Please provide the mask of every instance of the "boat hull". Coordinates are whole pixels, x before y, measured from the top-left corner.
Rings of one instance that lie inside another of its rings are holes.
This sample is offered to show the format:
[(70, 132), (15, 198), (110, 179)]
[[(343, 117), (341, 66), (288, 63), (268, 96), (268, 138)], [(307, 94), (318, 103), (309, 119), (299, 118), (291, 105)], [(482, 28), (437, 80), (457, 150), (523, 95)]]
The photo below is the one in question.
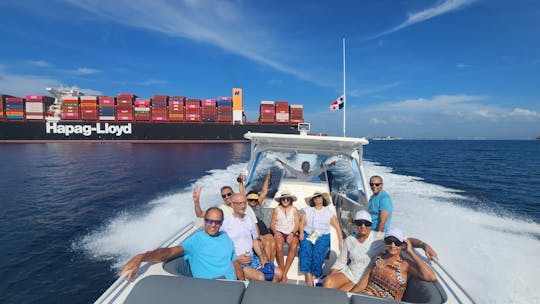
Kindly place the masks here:
[(297, 128), (291, 125), (263, 124), (247, 124), (239, 125), (212, 123), (189, 123), (123, 122), (84, 122), (72, 121), (51, 122), (39, 121), (35, 122), (29, 121), (0, 121), (0, 142), (8, 143), (13, 142), (94, 142), (98, 141), (109, 142), (140, 142), (145, 143), (160, 142), (164, 143), (171, 142), (241, 142), (248, 141), (242, 136), (248, 132), (287, 133), (292, 134), (298, 133)]

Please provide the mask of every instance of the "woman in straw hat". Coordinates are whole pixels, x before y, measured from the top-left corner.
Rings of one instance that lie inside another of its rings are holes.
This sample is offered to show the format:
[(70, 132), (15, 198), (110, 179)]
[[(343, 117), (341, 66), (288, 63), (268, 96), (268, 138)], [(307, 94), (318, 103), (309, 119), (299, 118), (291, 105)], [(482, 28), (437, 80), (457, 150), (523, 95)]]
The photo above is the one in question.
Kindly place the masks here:
[[(286, 275), (292, 264), (297, 252), (299, 242), (298, 238), (299, 220), (298, 210), (292, 203), (298, 199), (288, 191), (283, 191), (280, 195), (275, 197), (275, 199), (279, 204), (274, 210), (272, 215), (270, 227), (274, 232), (274, 236), (276, 244), (276, 251), (277, 261), (280, 268), (283, 269), (283, 276), (282, 281), (286, 284), (288, 280)], [(283, 245), (285, 241), (290, 246), (286, 262), (284, 266), (284, 256)]]
[[(417, 256), (409, 239), (405, 239), (403, 233), (392, 226), (385, 234), (384, 240), (387, 253), (376, 257), (372, 263), (369, 271), (364, 275), (360, 281), (350, 292), (358, 292), (383, 298), (399, 301), (401, 300), (407, 286), (407, 281), (410, 276), (416, 276), (425, 281), (436, 281), (436, 276), (432, 268), (425, 263), (421, 258)], [(401, 250), (405, 250), (412, 260), (401, 258)]]
[(334, 227), (337, 232), (340, 248), (342, 243), (342, 232), (335, 211), (327, 207), (330, 202), (329, 193), (315, 192), (313, 196), (306, 198), (306, 202), (311, 206), (304, 208), (300, 221), (299, 240), (300, 238), (300, 249), (299, 253), (300, 261), (300, 271), (304, 272), (306, 277), (306, 285), (310, 286), (314, 286), (314, 278), (322, 276), (322, 266), (324, 262), (326, 254), (330, 247), (330, 226)]

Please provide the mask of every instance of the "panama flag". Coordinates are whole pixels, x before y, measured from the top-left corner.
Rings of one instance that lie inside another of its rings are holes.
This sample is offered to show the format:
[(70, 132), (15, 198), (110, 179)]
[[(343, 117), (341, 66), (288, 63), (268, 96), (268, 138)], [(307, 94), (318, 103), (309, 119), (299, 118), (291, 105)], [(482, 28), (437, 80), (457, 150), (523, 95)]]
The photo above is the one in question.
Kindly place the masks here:
[(344, 97), (343, 95), (331, 103), (331, 105), (329, 106), (332, 111), (339, 110), (343, 108), (344, 106)]

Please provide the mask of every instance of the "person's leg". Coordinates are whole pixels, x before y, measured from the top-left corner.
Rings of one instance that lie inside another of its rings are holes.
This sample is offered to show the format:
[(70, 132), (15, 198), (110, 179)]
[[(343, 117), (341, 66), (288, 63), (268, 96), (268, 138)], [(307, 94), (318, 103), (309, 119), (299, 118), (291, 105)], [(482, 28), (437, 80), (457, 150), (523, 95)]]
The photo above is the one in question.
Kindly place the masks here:
[(312, 265), (311, 272), (314, 276), (319, 277), (322, 275), (322, 266), (325, 260), (328, 250), (330, 246), (330, 234), (326, 234), (319, 237), (316, 241), (313, 251), (313, 260)]
[(263, 249), (267, 256), (269, 260), (269, 262), (274, 263), (275, 255), (275, 244), (274, 237), (270, 234), (267, 234), (260, 236), (263, 245)]
[(278, 282), (282, 280), (283, 279), (283, 275), (282, 271), (279, 267), (275, 267), (274, 272), (274, 276), (272, 282)]
[(243, 268), (244, 274), (246, 279), (251, 280), (265, 281), (264, 274), (260, 271), (255, 269), (249, 266)]
[(299, 240), (297, 239), (299, 238), (294, 235), (289, 235), (287, 238), (287, 243), (289, 247), (289, 249), (284, 269), (283, 270), (283, 279), (285, 283), (287, 280), (287, 274), (293, 262), (297, 252)]
[(305, 232), (305, 238), (300, 242), (299, 257), (300, 267), (300, 271), (305, 273), (306, 286), (313, 286), (313, 278), (311, 273), (313, 254), (313, 244), (307, 240), (309, 233)]
[(328, 288), (332, 288), (339, 289), (344, 291), (348, 291), (354, 287), (354, 283), (349, 280), (343, 273), (339, 272), (326, 276), (326, 277), (324, 281), (323, 287)]
[(281, 234), (282, 233), (276, 232), (274, 235), (274, 237), (276, 245), (276, 257), (278, 265), (281, 269), (284, 269), (284, 253), (283, 248), (284, 240)]

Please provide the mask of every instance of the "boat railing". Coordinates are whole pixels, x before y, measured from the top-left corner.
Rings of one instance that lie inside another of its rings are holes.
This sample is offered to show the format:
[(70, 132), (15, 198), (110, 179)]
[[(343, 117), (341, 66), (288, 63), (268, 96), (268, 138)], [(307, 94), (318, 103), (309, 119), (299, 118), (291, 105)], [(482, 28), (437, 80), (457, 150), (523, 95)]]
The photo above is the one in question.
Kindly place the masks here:
[[(127, 279), (129, 273), (127, 272), (122, 275), (93, 303), (96, 304), (107, 303), (106, 300), (109, 299), (114, 300), (125, 288), (129, 282)], [(194, 226), (193, 221), (179, 230), (170, 238), (161, 244), (158, 248), (165, 247), (169, 247), (176, 241), (191, 230)], [(149, 263), (145, 263), (138, 269), (143, 270), (148, 268)]]
[[(442, 284), (443, 284), (448, 288), (446, 288), (454, 297), (458, 303), (477, 303), (473, 299), (471, 295), (466, 291), (462, 285), (460, 285), (454, 277), (437, 261), (433, 261), (437, 266), (444, 274), (444, 276), (436, 269), (438, 268), (433, 268)], [(459, 291), (471, 302), (465, 302), (461, 300), (463, 297), (457, 294), (457, 291), (449, 284), (452, 284), (459, 289)], [(449, 282), (444, 278), (448, 278), (451, 282)]]

